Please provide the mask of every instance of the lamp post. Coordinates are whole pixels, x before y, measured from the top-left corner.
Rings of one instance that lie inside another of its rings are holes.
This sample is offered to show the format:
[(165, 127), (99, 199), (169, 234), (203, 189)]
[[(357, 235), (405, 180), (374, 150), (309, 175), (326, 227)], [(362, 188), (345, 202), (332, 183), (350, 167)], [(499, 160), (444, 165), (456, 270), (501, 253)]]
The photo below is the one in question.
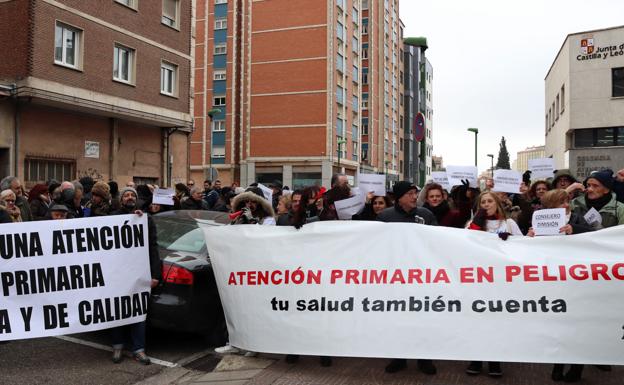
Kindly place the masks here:
[(212, 136), (213, 128), (213, 120), (214, 116), (221, 113), (221, 109), (217, 108), (213, 108), (207, 112), (207, 114), (210, 120), (210, 132), (209, 136), (210, 146), (209, 169), (210, 175), (208, 179), (212, 182), (213, 182), (213, 174), (212, 161), (213, 153), (212, 155), (213, 147), (213, 134)]
[(487, 154), (487, 156), (491, 158), (491, 176), (493, 179), (493, 163), (494, 155), (492, 154)]
[(338, 172), (342, 173), (341, 166), (341, 153), (342, 145), (346, 143), (347, 141), (344, 139), (337, 139), (338, 153)]
[(477, 159), (477, 136), (479, 131), (478, 128), (468, 128), (467, 131), (472, 132), (475, 134), (475, 166), (479, 165), (478, 164)]

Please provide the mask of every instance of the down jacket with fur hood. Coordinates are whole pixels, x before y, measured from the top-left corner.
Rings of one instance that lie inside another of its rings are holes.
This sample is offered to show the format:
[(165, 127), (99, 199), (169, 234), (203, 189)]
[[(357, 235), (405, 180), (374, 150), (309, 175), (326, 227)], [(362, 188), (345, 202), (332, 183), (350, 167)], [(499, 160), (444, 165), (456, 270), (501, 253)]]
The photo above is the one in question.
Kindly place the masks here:
[(251, 214), (254, 220), (249, 222), (249, 217), (244, 214), (239, 215), (232, 223), (233, 224), (258, 223), (264, 225), (275, 225), (275, 213), (270, 202), (262, 197), (251, 191), (247, 191), (236, 196), (233, 201), (232, 206), (232, 211), (236, 213), (243, 210), (247, 201), (251, 201), (257, 203), (257, 209), (253, 212)]

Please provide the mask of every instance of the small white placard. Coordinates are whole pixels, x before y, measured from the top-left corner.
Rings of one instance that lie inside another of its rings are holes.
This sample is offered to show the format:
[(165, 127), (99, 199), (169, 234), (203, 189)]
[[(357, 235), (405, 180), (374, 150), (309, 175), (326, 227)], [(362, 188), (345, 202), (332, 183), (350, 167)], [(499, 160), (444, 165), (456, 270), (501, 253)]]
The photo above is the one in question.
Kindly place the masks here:
[(566, 209), (562, 208), (555, 209), (545, 209), (534, 211), (532, 219), (532, 227), (536, 236), (549, 235), (560, 235), (560, 229), (567, 224)]
[(596, 209), (592, 207), (584, 216), (584, 218), (588, 224), (592, 225), (595, 223), (602, 223), (602, 218), (600, 214)]
[(85, 155), (83, 155), (87, 158), (94, 158), (99, 159), (100, 157), (100, 146), (99, 142), (89, 141), (85, 141)]
[(442, 171), (436, 171), (431, 173), (433, 182), (438, 184), (442, 186), (445, 190), (450, 191), (451, 187), (449, 184), (447, 173)]
[(153, 204), (166, 205), (173, 206), (174, 202), (173, 197), (175, 193), (174, 189), (164, 189), (158, 188), (154, 190), (152, 202)]
[(362, 211), (364, 207), (366, 198), (366, 194), (358, 194), (350, 198), (334, 202), (334, 205), (337, 212), (338, 218), (341, 220), (351, 220), (352, 216)]
[(364, 192), (365, 195), (371, 191), (377, 196), (385, 196), (386, 194), (385, 181), (386, 183), (386, 175), (382, 174), (358, 174), (358, 186), (360, 187), (360, 191)]
[(511, 193), (520, 193), (520, 186), (522, 182), (522, 175), (520, 172), (513, 170), (504, 170), (500, 169), (498, 170), (494, 170), (494, 184), (493, 191)]
[(262, 184), (258, 183), (258, 186), (262, 191), (265, 198), (266, 199), (272, 204), (273, 200), (272, 201), (273, 190), (270, 188)]
[(528, 166), (531, 173), (531, 180), (545, 179), (554, 177), (554, 158), (542, 158), (540, 159), (532, 159), (528, 160)]
[(470, 187), (477, 188), (478, 186), (477, 182), (478, 174), (478, 170), (476, 166), (447, 166), (446, 169), (448, 180), (450, 187), (462, 185), (461, 180), (469, 179)]

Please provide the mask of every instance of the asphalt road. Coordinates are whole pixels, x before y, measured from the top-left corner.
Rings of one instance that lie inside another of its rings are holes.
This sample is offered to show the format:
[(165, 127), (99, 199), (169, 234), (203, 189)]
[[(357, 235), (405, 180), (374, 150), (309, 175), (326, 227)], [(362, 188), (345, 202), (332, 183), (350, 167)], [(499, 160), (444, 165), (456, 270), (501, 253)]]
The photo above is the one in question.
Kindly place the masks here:
[(109, 344), (108, 333), (104, 331), (69, 336), (65, 339), (55, 338), (47, 338), (13, 341), (0, 345), (0, 384), (111, 384), (132, 384), (152, 376), (173, 365), (185, 365), (202, 356), (212, 356), (213, 347), (209, 347), (200, 336), (160, 331), (148, 331), (146, 353), (154, 359), (152, 365), (146, 366), (138, 364), (130, 357), (126, 357), (121, 364), (113, 364), (110, 358), (112, 353), (106, 350)]

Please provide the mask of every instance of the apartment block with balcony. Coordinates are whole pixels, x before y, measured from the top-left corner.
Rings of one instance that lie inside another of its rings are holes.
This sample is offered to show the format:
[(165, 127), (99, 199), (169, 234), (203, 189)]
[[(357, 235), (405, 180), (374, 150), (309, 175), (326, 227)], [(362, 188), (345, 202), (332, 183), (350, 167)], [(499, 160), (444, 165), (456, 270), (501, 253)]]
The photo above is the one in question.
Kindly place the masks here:
[(188, 136), (192, 129), (191, 99), (189, 94), (191, 87), (192, 38), (191, 29), (193, 11), (191, 1), (183, 0), (141, 1), (135, 0), (104, 0), (96, 2), (73, 0), (0, 1), (0, 48), (13, 59), (0, 61), (0, 118), (2, 129), (0, 133), (0, 176), (11, 174), (23, 179), (27, 186), (52, 179), (69, 180), (88, 175), (100, 180), (114, 179), (124, 183), (129, 180), (162, 184), (185, 181), (188, 176)]

